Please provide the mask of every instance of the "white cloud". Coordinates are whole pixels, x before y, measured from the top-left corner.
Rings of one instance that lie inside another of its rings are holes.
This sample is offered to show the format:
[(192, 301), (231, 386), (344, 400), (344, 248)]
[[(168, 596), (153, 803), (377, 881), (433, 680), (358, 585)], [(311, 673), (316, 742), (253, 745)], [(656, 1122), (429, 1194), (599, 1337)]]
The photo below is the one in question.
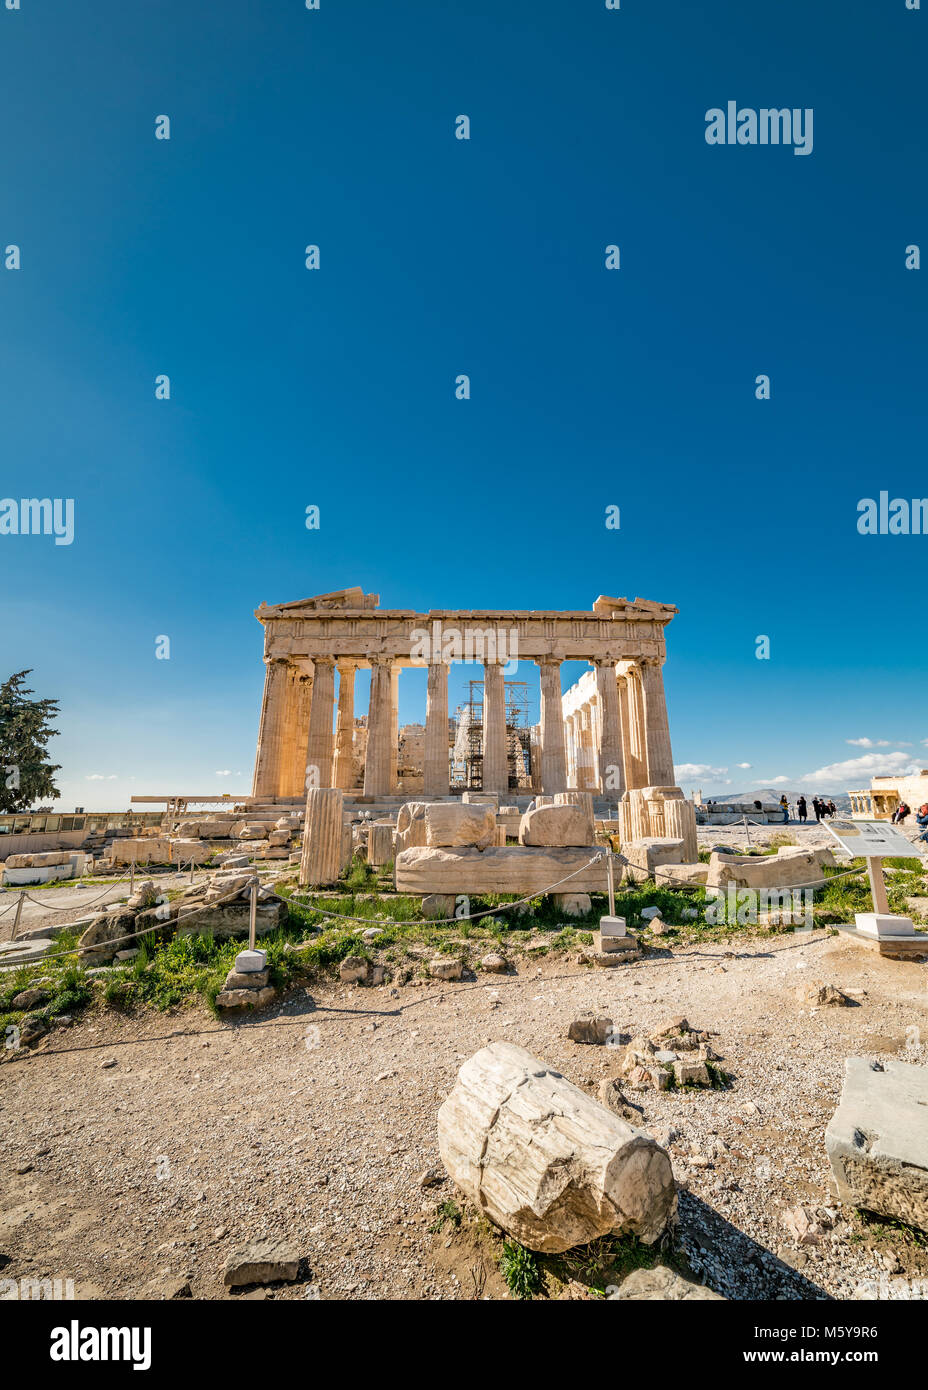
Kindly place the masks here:
[(891, 741), (884, 739), (871, 740), (867, 737), (852, 739), (847, 739), (846, 742), (850, 745), (866, 748), (885, 747), (911, 747), (910, 743), (904, 741), (896, 740)]
[(749, 769), (753, 766), (747, 762), (741, 762), (736, 765), (739, 769)]
[(231, 770), (222, 770), (217, 772), (216, 770), (215, 775), (221, 777), (229, 776), (233, 775)]
[(874, 776), (901, 774), (917, 771), (908, 754), (898, 750), (890, 753), (869, 753), (860, 757), (830, 764), (802, 776), (799, 781), (803, 783), (829, 783), (864, 784)]
[(85, 777), (85, 780), (90, 780), (94, 781), (99, 780), (118, 780), (118, 776), (114, 774), (107, 775), (101, 774), (90, 774)]
[(674, 770), (676, 779), (678, 783), (682, 780), (690, 780), (694, 778), (708, 778), (714, 780), (720, 780), (728, 771), (728, 767), (715, 767), (705, 764), (684, 763), (675, 766)]

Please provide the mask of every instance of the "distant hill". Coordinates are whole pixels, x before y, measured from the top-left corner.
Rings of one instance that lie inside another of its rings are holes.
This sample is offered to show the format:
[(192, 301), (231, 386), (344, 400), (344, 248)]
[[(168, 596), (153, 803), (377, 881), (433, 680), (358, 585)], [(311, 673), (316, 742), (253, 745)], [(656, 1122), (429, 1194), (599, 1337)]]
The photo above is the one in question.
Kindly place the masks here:
[(800, 795), (804, 795), (811, 808), (811, 803), (816, 793), (833, 802), (841, 813), (851, 812), (850, 798), (845, 794), (832, 793), (825, 791), (819, 792), (807, 789), (803, 791), (767, 787), (736, 793), (728, 793), (724, 795), (712, 795), (710, 799), (715, 802), (749, 803), (758, 800), (764, 803), (779, 803), (781, 796), (785, 795), (789, 803), (794, 807)]

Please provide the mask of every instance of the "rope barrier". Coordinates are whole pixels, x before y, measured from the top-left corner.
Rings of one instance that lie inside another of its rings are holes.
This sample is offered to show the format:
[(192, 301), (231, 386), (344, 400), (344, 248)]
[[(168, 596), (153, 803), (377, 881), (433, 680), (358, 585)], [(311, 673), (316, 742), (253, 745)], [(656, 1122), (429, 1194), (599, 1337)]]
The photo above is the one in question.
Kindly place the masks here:
[[(201, 904), (185, 914), (180, 914), (175, 918), (167, 918), (138, 932), (130, 933), (120, 937), (110, 939), (98, 947), (92, 945), (84, 949), (91, 951), (104, 947), (108, 948), (126, 941), (134, 940), (165, 928), (178, 925), (199, 913), (205, 907), (213, 908), (236, 899), (243, 892), (240, 887), (207, 904)], [(49, 960), (74, 955), (79, 947), (74, 947), (69, 950), (46, 953), (34, 962), (20, 962), (20, 964), (42, 964)], [(18, 963), (14, 961), (10, 961), (11, 966)]]

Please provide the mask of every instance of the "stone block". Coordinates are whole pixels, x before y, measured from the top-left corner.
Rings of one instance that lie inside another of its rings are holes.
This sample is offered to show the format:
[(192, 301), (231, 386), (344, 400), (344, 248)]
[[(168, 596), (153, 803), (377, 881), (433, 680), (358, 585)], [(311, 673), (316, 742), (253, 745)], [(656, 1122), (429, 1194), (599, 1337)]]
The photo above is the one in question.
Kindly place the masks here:
[(573, 847), (593, 845), (593, 819), (583, 805), (566, 804), (538, 807), (526, 812), (521, 819), (519, 830), (519, 841), (522, 845), (534, 847)]
[(643, 837), (623, 842), (622, 852), (627, 861), (626, 876), (630, 881), (636, 882), (655, 878), (659, 883), (664, 881), (655, 871), (667, 865), (680, 865), (683, 860), (684, 839), (675, 837)]
[(606, 888), (606, 868), (601, 858), (590, 863), (594, 851), (584, 848), (538, 848), (511, 846), (481, 850), (472, 847), (452, 848), (417, 847), (400, 853), (396, 861), (396, 887), (398, 892), (424, 896), (428, 894), (511, 893), (519, 896), (542, 893), (571, 874), (570, 885), (575, 892), (604, 892)]
[(839, 1106), (825, 1132), (825, 1144), (842, 1202), (928, 1231), (928, 1068), (889, 1059), (880, 1064), (852, 1056), (845, 1061), (845, 1079)]
[(494, 844), (496, 824), (493, 806), (485, 804), (429, 803), (425, 810), (426, 834), (426, 847), (439, 848), (474, 847), (478, 849), (484, 849)]

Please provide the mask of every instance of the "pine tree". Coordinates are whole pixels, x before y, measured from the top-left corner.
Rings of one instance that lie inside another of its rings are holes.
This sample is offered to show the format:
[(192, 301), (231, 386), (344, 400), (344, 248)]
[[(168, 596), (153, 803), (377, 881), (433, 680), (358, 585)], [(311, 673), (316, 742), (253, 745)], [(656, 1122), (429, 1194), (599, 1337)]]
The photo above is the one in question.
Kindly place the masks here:
[(25, 670), (11, 676), (0, 688), (0, 813), (23, 811), (37, 801), (61, 796), (54, 782), (54, 775), (61, 767), (50, 763), (46, 746), (50, 737), (57, 736), (59, 731), (51, 727), (52, 720), (58, 715), (59, 702), (53, 699), (33, 700), (29, 698), (34, 692), (23, 685), (31, 670)]

